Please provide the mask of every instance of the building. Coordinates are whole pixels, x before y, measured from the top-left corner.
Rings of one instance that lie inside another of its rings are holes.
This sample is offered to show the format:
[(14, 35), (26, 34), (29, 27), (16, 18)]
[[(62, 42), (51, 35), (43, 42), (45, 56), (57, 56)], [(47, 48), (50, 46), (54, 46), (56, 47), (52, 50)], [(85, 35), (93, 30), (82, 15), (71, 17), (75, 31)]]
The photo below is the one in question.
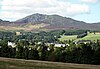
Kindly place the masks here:
[(21, 32), (16, 32), (16, 35), (21, 35)]
[(10, 47), (15, 48), (16, 46), (17, 45), (13, 42), (9, 42), (8, 40), (8, 46), (12, 46)]
[(54, 47), (62, 47), (71, 46), (68, 44), (59, 44), (51, 43), (47, 43), (44, 45), (51, 46), (49, 45), (54, 45)]
[(54, 47), (66, 47), (66, 45), (64, 44), (55, 44)]

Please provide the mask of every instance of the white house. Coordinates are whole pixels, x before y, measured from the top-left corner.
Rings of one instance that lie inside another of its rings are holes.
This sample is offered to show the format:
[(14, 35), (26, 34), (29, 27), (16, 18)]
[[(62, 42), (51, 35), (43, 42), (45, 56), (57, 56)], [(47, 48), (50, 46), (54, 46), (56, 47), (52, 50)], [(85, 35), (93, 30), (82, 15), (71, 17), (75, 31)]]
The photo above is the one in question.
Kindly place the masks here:
[(50, 46), (51, 45), (55, 43), (45, 43), (45, 45)]
[(67, 45), (63, 44), (55, 44), (54, 47), (65, 47)]
[(61, 44), (49, 43), (45, 43), (45, 45), (49, 46), (53, 44), (55, 48), (56, 47), (60, 47), (71, 46), (68, 44)]
[(15, 48), (16, 46), (17, 45), (13, 42), (9, 42), (8, 40), (8, 46), (12, 46), (10, 47)]

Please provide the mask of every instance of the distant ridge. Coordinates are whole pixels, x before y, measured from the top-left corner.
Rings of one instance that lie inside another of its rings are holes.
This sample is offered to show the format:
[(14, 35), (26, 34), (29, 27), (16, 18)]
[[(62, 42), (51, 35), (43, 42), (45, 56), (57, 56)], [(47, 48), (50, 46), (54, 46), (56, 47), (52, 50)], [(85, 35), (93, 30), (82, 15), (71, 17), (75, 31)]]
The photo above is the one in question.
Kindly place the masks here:
[(42, 29), (54, 30), (61, 29), (66, 29), (64, 30), (71, 29), (77, 29), (92, 30), (100, 30), (100, 22), (96, 23), (88, 23), (81, 21), (75, 20), (71, 18), (65, 17), (58, 15), (50, 15), (35, 13), (37, 14), (34, 14), (30, 15), (18, 20), (14, 21), (15, 22), (4, 21), (0, 19), (0, 26), (5, 26), (18, 27), (19, 29), (19, 27), (23, 28), (23, 31), (25, 27), (27, 30), (27, 28), (31, 30)]
[(36, 24), (45, 23), (43, 24), (48, 24), (50, 25), (44, 28), (53, 29), (84, 29), (95, 30), (99, 30), (100, 28), (100, 23), (96, 23), (95, 25), (95, 23), (91, 24), (81, 21), (75, 20), (74, 19), (61, 16), (57, 15), (50, 15), (35, 13), (37, 14), (33, 14), (21, 19), (15, 21), (15, 22), (20, 23), (29, 23)]

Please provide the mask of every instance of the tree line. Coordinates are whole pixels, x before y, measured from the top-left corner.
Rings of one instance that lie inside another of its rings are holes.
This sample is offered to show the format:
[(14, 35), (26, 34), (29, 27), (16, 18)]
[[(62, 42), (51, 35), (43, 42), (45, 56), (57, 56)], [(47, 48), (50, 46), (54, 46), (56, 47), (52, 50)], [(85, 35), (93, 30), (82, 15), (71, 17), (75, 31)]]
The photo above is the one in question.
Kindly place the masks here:
[(0, 57), (16, 58), (23, 59), (27, 59), (40, 60), (47, 61), (62, 62), (74, 63), (87, 64), (100, 64), (100, 42), (98, 39), (96, 43), (93, 43), (93, 42), (85, 44), (83, 43), (77, 45), (73, 43), (70, 43), (70, 46), (62, 47), (56, 47), (56, 49), (52, 43), (50, 46), (48, 46), (44, 43), (38, 44), (34, 44), (33, 42), (32, 47), (29, 46), (29, 42), (25, 41), (19, 41), (17, 44), (16, 48), (12, 48), (12, 47), (7, 45), (7, 41), (3, 41), (5, 40), (1, 41), (0, 42)]

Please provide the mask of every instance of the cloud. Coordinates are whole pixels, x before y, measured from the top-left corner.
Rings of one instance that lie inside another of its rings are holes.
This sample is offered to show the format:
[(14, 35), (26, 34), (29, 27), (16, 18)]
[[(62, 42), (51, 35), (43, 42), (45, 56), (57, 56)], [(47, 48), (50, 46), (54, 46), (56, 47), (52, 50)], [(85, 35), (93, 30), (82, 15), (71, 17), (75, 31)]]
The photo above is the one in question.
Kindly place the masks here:
[(97, 0), (81, 0), (82, 2), (89, 3), (97, 3), (99, 1)]
[(67, 12), (72, 15), (76, 14), (89, 13), (90, 11), (89, 7), (88, 6), (83, 4), (84, 5), (78, 4), (74, 4), (70, 5), (67, 9)]
[(23, 14), (13, 12), (9, 12), (3, 11), (5, 12), (0, 12), (0, 18), (5, 19), (13, 19), (16, 18), (14, 19), (19, 18), (22, 16), (26, 16), (23, 12)]
[(73, 4), (69, 2), (64, 0), (65, 1), (53, 0), (30, 0), (32, 1), (26, 0), (3, 0), (1, 3), (2, 6), (1, 7), (2, 12), (0, 12), (0, 18), (4, 18), (2, 19), (7, 18), (5, 19), (10, 18), (12, 18), (19, 19), (26, 16), (27, 15), (33, 14), (36, 13), (51, 14), (58, 14), (64, 16), (76, 15), (90, 12), (89, 8), (90, 9), (88, 5), (80, 4)]

